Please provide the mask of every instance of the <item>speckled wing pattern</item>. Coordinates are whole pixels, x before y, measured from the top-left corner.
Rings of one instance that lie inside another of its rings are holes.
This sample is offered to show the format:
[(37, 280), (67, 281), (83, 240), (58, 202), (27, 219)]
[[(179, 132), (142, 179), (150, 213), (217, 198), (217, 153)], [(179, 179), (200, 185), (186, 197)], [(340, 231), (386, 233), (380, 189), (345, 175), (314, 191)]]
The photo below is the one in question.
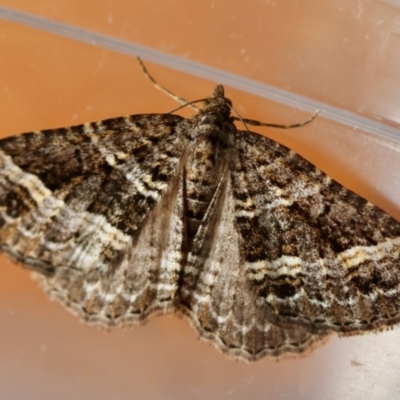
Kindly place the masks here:
[(153, 313), (176, 313), (185, 315), (201, 336), (228, 355), (250, 361), (263, 357), (305, 352), (322, 342), (330, 332), (355, 333), (393, 325), (399, 321), (400, 223), (379, 209), (337, 183), (301, 157), (278, 143), (251, 132), (237, 130), (230, 115), (230, 102), (225, 98), (223, 86), (218, 86), (199, 114), (187, 119), (169, 114), (151, 114), (127, 116), (66, 128), (28, 133), (0, 140), (0, 244), (3, 251), (36, 273), (48, 293), (86, 321), (106, 326), (127, 325), (143, 321)]

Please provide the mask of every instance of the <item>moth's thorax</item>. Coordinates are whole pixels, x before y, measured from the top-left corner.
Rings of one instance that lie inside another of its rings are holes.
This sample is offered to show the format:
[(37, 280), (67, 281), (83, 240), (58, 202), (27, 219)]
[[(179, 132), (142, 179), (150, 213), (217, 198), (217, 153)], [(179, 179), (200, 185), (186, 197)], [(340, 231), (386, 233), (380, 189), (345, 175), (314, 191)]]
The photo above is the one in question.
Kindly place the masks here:
[(216, 88), (212, 97), (208, 98), (205, 106), (198, 114), (191, 118), (191, 122), (194, 128), (193, 137), (199, 138), (201, 137), (205, 138), (209, 137), (214, 139), (217, 142), (224, 144), (227, 140), (231, 133), (235, 132), (236, 128), (233, 122), (233, 118), (231, 116), (231, 101), (224, 96), (223, 87), (219, 85)]

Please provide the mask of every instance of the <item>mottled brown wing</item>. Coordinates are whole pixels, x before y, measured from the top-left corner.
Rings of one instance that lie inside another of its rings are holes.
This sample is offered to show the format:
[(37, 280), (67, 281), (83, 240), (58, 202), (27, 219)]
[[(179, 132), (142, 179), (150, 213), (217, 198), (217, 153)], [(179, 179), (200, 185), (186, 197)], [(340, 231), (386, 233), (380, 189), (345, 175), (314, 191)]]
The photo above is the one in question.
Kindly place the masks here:
[(250, 132), (236, 132), (236, 149), (232, 153), (231, 170), (236, 211), (236, 224), (240, 237), (240, 250), (244, 259), (247, 277), (258, 294), (258, 301), (268, 305), (270, 319), (279, 324), (302, 324), (316, 331), (332, 330), (343, 332), (370, 330), (397, 323), (400, 319), (400, 223), (378, 208), (334, 181), (300, 156), (274, 141)]
[(41, 274), (43, 283), (49, 292), (86, 319), (109, 324), (118, 323), (117, 319), (142, 319), (154, 309), (169, 307), (177, 285), (180, 261), (173, 258), (182, 251), (182, 218), (178, 183), (188, 139), (178, 128), (183, 118), (173, 115), (138, 115), (118, 118), (67, 128), (24, 134), (0, 140), (0, 248), (18, 261)]
[[(195, 234), (190, 244), (190, 250), (183, 268), (179, 293), (180, 303), (176, 307), (188, 317), (202, 339), (210, 341), (222, 352), (234, 357), (249, 361), (253, 361), (265, 356), (279, 356), (302, 353), (322, 343), (326, 333), (312, 334), (309, 329), (299, 326), (281, 328), (273, 324), (269, 319), (267, 310), (268, 306), (260, 300), (246, 275), (244, 260), (240, 253), (239, 235), (235, 221), (235, 202), (229, 170), (229, 153), (219, 146), (202, 138), (201, 143), (193, 145), (193, 156), (189, 153), (186, 168), (186, 178), (184, 186), (188, 188), (186, 199), (186, 216), (197, 217), (199, 221)], [(204, 210), (199, 204), (201, 199), (207, 199), (207, 206)], [(191, 171), (203, 171), (199, 178), (196, 174), (191, 181)], [(207, 154), (209, 168), (205, 166), (205, 161), (199, 154)], [(213, 188), (211, 198), (208, 198), (209, 188)]]

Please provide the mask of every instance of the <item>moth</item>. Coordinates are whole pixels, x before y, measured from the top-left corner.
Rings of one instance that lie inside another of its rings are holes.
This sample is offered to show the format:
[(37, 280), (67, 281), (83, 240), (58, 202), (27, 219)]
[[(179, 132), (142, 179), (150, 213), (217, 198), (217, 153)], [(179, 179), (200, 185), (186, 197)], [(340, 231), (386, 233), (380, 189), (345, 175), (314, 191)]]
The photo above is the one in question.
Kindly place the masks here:
[(50, 297), (58, 300), (85, 321), (105, 326), (122, 326), (144, 321), (152, 314), (176, 313), (185, 316), (200, 335), (229, 356), (251, 361), (267, 356), (302, 353), (321, 343), (330, 332), (360, 333), (394, 325), (400, 320), (400, 223), (380, 209), (333, 180), (299, 155), (275, 141), (235, 126), (231, 102), (225, 96), (223, 87), (218, 85), (201, 110), (188, 119), (171, 113), (132, 115), (63, 128), (26, 133), (0, 140), (0, 247), (13, 259), (34, 272)]

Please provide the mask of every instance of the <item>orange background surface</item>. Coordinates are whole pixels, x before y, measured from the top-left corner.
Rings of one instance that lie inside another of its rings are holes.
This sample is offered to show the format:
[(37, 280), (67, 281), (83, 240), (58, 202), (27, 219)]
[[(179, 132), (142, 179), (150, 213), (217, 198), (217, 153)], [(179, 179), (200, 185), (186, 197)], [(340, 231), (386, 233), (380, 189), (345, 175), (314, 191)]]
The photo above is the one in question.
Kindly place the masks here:
[[(265, 359), (250, 365), (230, 360), (200, 340), (186, 322), (175, 317), (156, 317), (144, 326), (127, 330), (117, 329), (107, 332), (83, 325), (59, 305), (49, 301), (26, 271), (0, 256), (0, 399), (132, 399), (187, 398), (272, 399), (380, 399), (400, 397), (400, 330), (343, 339), (333, 336), (324, 346), (305, 358), (276, 361)], [(69, 1), (0, 0), (0, 6), (6, 6), (123, 39), (254, 79), (398, 127), (400, 123), (400, 11), (384, 2), (362, 0), (232, 1), (112, 1), (103, 0)], [(0, 20), (0, 128), (3, 137), (25, 131), (64, 126), (127, 114), (168, 111), (176, 106), (174, 102), (156, 90), (143, 75), (134, 58), (13, 23)], [(264, 129), (258, 131), (294, 149), (337, 180), (400, 219), (400, 139), (387, 140), (319, 117), (304, 129), (287, 131)], [(227, 94), (243, 117), (278, 123), (292, 123), (307, 119), (308, 113), (226, 87)], [(146, 64), (157, 80), (172, 91), (189, 100), (201, 98), (211, 94), (215, 83), (152, 64)]]

